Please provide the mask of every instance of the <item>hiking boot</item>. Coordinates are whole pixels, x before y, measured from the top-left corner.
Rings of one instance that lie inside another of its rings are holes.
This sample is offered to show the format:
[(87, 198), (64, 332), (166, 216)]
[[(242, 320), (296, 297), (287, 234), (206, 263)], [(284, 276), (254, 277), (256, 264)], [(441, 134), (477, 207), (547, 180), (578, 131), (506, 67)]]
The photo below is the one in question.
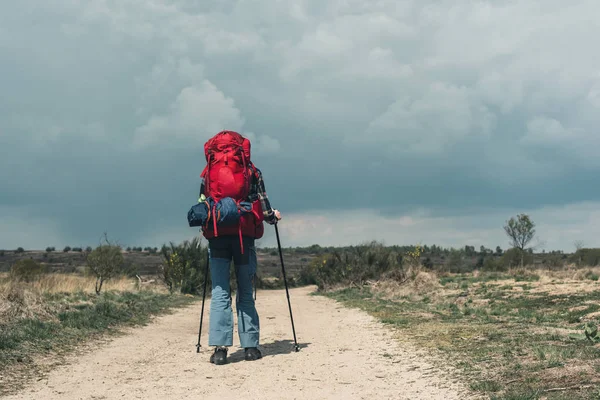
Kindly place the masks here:
[(253, 348), (246, 348), (245, 351), (245, 360), (248, 361), (253, 361), (262, 358), (262, 355), (260, 351), (255, 347), (251, 347)]
[(211, 356), (210, 358), (210, 362), (216, 365), (222, 365), (227, 363), (227, 355), (228, 349), (225, 347), (216, 347), (214, 352)]

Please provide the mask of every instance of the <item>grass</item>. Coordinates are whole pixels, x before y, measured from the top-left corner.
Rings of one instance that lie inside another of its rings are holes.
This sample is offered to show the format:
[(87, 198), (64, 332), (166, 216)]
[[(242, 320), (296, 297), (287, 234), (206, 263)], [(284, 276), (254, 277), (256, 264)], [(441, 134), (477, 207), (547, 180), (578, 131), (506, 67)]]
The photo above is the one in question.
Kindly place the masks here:
[(0, 372), (0, 395), (12, 392), (28, 380), (43, 373), (50, 368), (48, 361), (59, 363), (62, 357), (80, 345), (108, 335), (117, 334), (122, 327), (145, 325), (153, 316), (167, 312), (172, 308), (188, 304), (194, 299), (190, 296), (172, 295), (159, 287), (139, 288), (135, 280), (123, 278), (107, 282), (106, 289), (99, 296), (94, 293), (94, 279), (75, 275), (59, 274), (48, 274), (31, 283), (13, 282), (5, 275), (0, 277)]
[(335, 299), (348, 306), (363, 309), (398, 330), (400, 338), (447, 355), (449, 364), (458, 366), (473, 390), (496, 400), (523, 399), (600, 399), (600, 344), (595, 344), (578, 335), (582, 333), (586, 322), (600, 323), (600, 284), (593, 278), (595, 273), (585, 273), (575, 277), (572, 271), (561, 273), (562, 277), (552, 276), (546, 273), (527, 273), (522, 271), (503, 273), (447, 275), (439, 278), (437, 285), (409, 290), (384, 282), (361, 288), (347, 288), (325, 293), (329, 297)]

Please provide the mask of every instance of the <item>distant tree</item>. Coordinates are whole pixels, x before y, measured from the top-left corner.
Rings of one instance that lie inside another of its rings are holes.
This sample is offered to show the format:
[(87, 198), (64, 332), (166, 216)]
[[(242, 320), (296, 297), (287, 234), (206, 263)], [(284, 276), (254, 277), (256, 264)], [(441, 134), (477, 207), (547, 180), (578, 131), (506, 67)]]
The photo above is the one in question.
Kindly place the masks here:
[(66, 246), (63, 250), (63, 252), (67, 253), (71, 251), (71, 247), (70, 246)]
[(5, 250), (0, 250), (0, 257), (4, 257), (5, 255)]
[(498, 255), (502, 255), (503, 253), (503, 251), (500, 246), (497, 246), (496, 249), (496, 254)]
[(88, 253), (92, 252), (93, 250), (91, 246), (87, 246), (89, 247), (86, 247), (85, 251)]
[(81, 252), (84, 250), (80, 247), (74, 247), (72, 250), (75, 252)]
[(107, 236), (105, 233), (105, 244), (102, 244), (92, 251), (87, 257), (87, 264), (89, 269), (96, 277), (95, 291), (98, 295), (102, 288), (104, 282), (119, 274), (123, 268), (124, 260), (120, 245), (113, 244), (109, 241)]
[(507, 222), (504, 228), (505, 231), (510, 240), (510, 243), (513, 248), (519, 249), (521, 256), (521, 267), (523, 267), (525, 254), (528, 245), (534, 237), (536, 232), (534, 223), (527, 214), (520, 214), (515, 217), (511, 217)]
[(47, 254), (48, 253), (55, 251), (55, 247), (47, 247), (46, 250)]
[(127, 252), (131, 252), (132, 250), (132, 248), (131, 247), (127, 247), (126, 250)]
[(473, 246), (466, 245), (464, 249), (466, 256), (470, 256), (469, 257), (475, 254), (475, 247)]
[(24, 251), (25, 251), (23, 247), (18, 247), (16, 251), (14, 252), (19, 253), (24, 253)]

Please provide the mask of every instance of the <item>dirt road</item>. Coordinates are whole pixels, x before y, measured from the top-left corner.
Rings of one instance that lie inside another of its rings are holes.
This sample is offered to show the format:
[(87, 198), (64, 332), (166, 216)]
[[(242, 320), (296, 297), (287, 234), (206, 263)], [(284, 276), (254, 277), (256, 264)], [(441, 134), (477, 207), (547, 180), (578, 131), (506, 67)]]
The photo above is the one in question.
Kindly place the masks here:
[[(201, 353), (196, 353), (200, 303), (159, 318), (151, 325), (133, 330), (86, 354), (75, 357), (66, 365), (59, 367), (46, 378), (25, 389), (18, 395), (5, 398), (10, 400), (23, 399), (49, 400), (136, 399), (315, 399), (469, 399), (461, 385), (443, 377), (434, 362), (428, 363), (423, 355), (393, 339), (393, 334), (365, 313), (341, 307), (338, 303), (320, 296), (310, 296), (311, 288), (293, 289), (290, 294), (301, 352), (295, 352), (285, 291), (259, 291), (257, 305), (261, 319), (263, 360), (251, 362), (243, 361), (243, 349), (230, 348), (230, 364), (216, 367), (208, 361), (212, 350), (207, 347), (207, 334), (203, 333)], [(205, 317), (209, 314), (207, 301)], [(206, 324), (203, 332), (208, 332)]]

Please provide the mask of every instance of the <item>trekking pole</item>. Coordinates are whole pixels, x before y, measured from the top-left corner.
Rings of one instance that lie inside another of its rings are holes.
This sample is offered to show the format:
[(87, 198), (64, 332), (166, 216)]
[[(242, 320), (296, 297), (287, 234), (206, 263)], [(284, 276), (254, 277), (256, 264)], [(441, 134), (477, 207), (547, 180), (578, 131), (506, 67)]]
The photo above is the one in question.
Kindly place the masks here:
[(205, 301), (207, 286), (209, 270), (209, 266), (210, 254), (207, 247), (206, 267), (205, 271), (204, 288), (203, 293), (202, 308), (201, 313), (199, 330), (197, 348), (197, 353), (201, 352), (200, 351), (201, 343), (200, 344), (203, 319)]
[(286, 293), (290, 315), (292, 327), (294, 339), (296, 352), (300, 351), (296, 337), (291, 305), (288, 286), (285, 272), (284, 263), (281, 246), (280, 241), (279, 233), (277, 225), (277, 222), (274, 223), (276, 233), (279, 252), (282, 269), (283, 276), (286, 290)]

